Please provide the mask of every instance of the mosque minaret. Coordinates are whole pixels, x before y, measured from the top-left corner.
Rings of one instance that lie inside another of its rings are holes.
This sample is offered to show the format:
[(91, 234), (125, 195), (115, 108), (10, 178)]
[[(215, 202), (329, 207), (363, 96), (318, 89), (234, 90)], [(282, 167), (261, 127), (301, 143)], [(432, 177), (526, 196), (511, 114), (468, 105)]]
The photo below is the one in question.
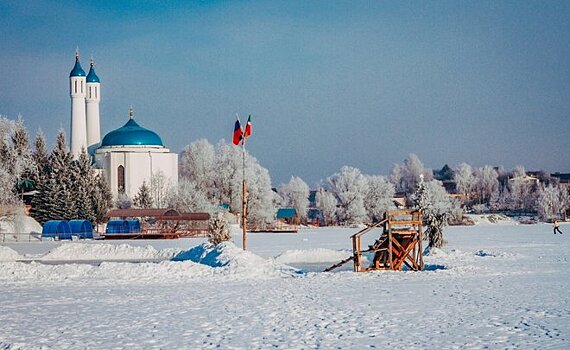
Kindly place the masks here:
[(94, 68), (95, 63), (93, 59), (91, 59), (89, 72), (86, 78), (86, 100), (87, 145), (89, 150), (97, 146), (101, 142), (100, 127), (99, 105), (100, 101), (100, 82), (99, 78), (96, 74)]
[(76, 59), (74, 68), (70, 73), (70, 86), (71, 108), (71, 133), (70, 146), (71, 152), (76, 159), (81, 152), (82, 148), (87, 150), (87, 136), (86, 113), (86, 75), (79, 62), (79, 49), (76, 52)]

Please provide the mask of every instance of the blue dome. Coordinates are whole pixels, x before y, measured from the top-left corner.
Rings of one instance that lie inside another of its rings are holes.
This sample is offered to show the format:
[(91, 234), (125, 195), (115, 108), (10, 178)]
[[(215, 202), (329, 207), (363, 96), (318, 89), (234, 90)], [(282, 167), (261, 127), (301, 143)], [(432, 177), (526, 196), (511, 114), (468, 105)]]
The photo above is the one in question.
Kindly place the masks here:
[(86, 81), (89, 83), (100, 83), (99, 77), (96, 74), (94, 69), (94, 65), (92, 62), (90, 68)]
[(108, 133), (102, 140), (101, 147), (110, 146), (159, 146), (164, 147), (161, 138), (154, 132), (138, 125), (134, 119), (130, 119), (124, 126)]
[(70, 77), (83, 77), (85, 76), (85, 72), (82, 68), (79, 62), (79, 58), (80, 57), (76, 56), (76, 60), (75, 65), (73, 69), (70, 73)]

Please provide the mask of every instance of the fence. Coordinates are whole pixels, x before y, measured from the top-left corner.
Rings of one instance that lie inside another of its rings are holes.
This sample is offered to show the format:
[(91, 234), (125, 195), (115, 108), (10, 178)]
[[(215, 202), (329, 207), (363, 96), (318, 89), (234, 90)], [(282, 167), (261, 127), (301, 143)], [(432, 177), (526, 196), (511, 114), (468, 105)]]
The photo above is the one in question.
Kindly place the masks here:
[(0, 242), (4, 243), (11, 242), (31, 242), (42, 241), (42, 237), (41, 233), (12, 233), (0, 232)]

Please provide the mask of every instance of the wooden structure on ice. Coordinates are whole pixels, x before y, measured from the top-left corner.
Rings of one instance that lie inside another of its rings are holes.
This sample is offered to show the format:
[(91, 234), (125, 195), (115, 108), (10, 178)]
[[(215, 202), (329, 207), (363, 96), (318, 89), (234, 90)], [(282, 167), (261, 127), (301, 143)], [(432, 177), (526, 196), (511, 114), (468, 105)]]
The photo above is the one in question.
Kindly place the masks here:
[[(424, 266), (422, 254), (422, 215), (421, 211), (413, 210), (404, 210), (400, 211), (390, 211), (385, 214), (384, 220), (367, 227), (351, 236), (353, 251), (353, 255), (342, 261), (326, 269), (325, 273), (339, 267), (350, 261), (354, 261), (354, 272), (364, 272), (374, 270), (402, 270), (405, 265), (409, 270), (422, 271)], [(361, 245), (362, 236), (379, 227), (383, 228), (382, 234), (368, 249), (362, 250)], [(366, 253), (373, 255), (372, 263), (367, 267), (363, 266), (363, 260), (362, 256)]]

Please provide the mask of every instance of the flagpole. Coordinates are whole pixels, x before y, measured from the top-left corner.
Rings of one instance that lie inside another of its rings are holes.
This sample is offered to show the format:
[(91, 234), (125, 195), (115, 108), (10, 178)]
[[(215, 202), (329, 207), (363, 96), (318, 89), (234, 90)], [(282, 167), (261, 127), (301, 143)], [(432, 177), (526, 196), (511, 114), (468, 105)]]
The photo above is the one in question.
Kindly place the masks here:
[(246, 235), (247, 225), (247, 190), (246, 186), (245, 167), (245, 137), (242, 142), (242, 174), (243, 178), (242, 191), (242, 231), (243, 229), (242, 238), (242, 247), (245, 252), (247, 245), (247, 239)]

